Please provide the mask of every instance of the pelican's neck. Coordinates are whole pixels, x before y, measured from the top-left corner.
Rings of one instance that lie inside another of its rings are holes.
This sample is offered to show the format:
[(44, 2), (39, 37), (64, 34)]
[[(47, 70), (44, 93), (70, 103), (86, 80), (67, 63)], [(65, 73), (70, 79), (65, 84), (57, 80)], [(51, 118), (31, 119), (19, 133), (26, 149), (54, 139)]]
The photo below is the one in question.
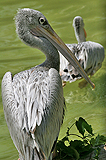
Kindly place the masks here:
[(58, 51), (57, 50), (46, 38), (41, 37), (37, 37), (33, 35), (28, 31), (24, 31), (24, 27), (23, 30), (21, 27), (21, 31), (19, 27), (18, 26), (16, 32), (17, 32), (21, 40), (26, 44), (32, 47), (37, 48), (43, 52), (45, 54), (46, 58), (45, 62), (44, 62), (41, 64), (39, 65), (41, 66), (49, 68), (55, 68), (58, 72), (59, 70), (60, 60)]
[(46, 55), (46, 60), (41, 64), (39, 65), (45, 67), (46, 67), (50, 69), (51, 68), (55, 68), (59, 73), (60, 59), (59, 54), (56, 48), (46, 39), (41, 37), (40, 40), (41, 38), (42, 42), (43, 46), (42, 44), (39, 49)]
[(85, 42), (86, 42), (86, 39), (84, 29), (83, 27), (77, 27), (75, 28), (74, 26), (75, 35), (78, 42), (78, 43)]

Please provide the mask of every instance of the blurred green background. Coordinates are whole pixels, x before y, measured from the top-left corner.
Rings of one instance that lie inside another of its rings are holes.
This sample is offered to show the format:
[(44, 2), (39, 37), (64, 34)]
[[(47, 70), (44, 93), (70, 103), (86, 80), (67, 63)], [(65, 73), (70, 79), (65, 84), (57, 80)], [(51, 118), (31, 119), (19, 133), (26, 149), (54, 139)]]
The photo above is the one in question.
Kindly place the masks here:
[[(11, 71), (13, 75), (23, 70), (28, 69), (43, 62), (46, 59), (43, 53), (36, 49), (30, 48), (20, 41), (16, 34), (15, 29), (14, 17), (16, 14), (18, 8), (30, 8), (35, 9), (41, 11), (45, 15), (49, 22), (56, 32), (61, 38), (65, 43), (77, 43), (72, 25), (73, 18), (76, 16), (82, 16), (85, 24), (85, 29), (87, 33), (87, 40), (97, 42), (103, 45), (106, 51), (106, 13), (105, 9), (106, 3), (104, 0), (88, 0), (90, 1), (78, 0), (74, 1), (70, 0), (52, 0), (50, 1), (46, 0), (40, 1), (42, 0), (2, 0), (0, 3), (0, 83), (5, 72)], [(66, 100), (66, 104), (67, 108), (63, 125), (61, 128), (60, 135), (59, 139), (63, 137), (65, 133), (67, 128), (71, 125), (81, 116), (86, 119), (88, 123), (92, 125), (94, 132), (105, 135), (106, 137), (106, 57), (102, 66), (102, 68), (90, 79), (95, 83), (96, 87), (93, 91), (89, 84), (86, 88), (79, 89), (78, 85), (79, 81), (71, 83), (72, 84), (67, 83), (66, 87), (64, 89), (64, 96)], [(18, 154), (12, 141), (10, 137), (8, 129), (5, 120), (3, 111), (2, 100), (1, 93), (0, 96), (0, 160), (18, 160)], [(72, 134), (77, 132), (75, 128), (72, 128)]]

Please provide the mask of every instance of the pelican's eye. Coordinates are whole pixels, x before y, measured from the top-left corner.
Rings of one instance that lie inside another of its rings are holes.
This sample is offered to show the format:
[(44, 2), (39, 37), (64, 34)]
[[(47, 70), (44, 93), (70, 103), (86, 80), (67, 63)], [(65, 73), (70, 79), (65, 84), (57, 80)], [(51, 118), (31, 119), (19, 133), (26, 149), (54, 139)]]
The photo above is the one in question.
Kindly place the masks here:
[(39, 23), (42, 25), (46, 25), (47, 24), (47, 20), (46, 22), (45, 18), (41, 18), (43, 17), (39, 18)]

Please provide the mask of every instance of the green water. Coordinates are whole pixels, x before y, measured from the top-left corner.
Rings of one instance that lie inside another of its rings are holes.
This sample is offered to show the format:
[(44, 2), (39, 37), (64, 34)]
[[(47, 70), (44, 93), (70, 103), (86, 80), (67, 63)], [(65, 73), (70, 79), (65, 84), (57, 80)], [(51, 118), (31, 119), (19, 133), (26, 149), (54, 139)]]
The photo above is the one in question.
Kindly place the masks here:
[[(15, 15), (18, 8), (32, 8), (41, 11), (47, 18), (49, 22), (57, 33), (65, 43), (77, 43), (74, 35), (74, 31), (72, 25), (72, 21), (75, 16), (79, 15), (83, 17), (85, 24), (85, 28), (87, 32), (87, 40), (95, 41), (103, 45), (106, 50), (106, 29), (105, 23), (106, 19), (105, 8), (105, 0), (88, 0), (90, 1), (78, 0), (74, 1), (70, 0), (50, 0), (52, 1), (44, 0), (1, 0), (0, 3), (0, 83), (5, 72), (11, 71), (13, 75), (16, 73), (41, 63), (44, 61), (45, 57), (39, 50), (30, 48), (21, 42), (17, 36), (15, 32), (15, 25), (13, 19)], [(67, 108), (63, 126), (62, 126), (60, 134), (60, 138), (64, 136), (66, 128), (72, 124), (80, 116), (86, 119), (92, 126), (95, 132), (106, 136), (106, 75), (106, 57), (105, 59), (102, 68), (93, 76), (91, 80), (95, 83), (96, 87), (93, 91), (89, 85), (83, 89), (78, 89), (78, 81), (70, 84), (68, 83), (64, 89), (64, 95), (66, 102)], [(4, 117), (3, 111), (1, 93), (0, 96), (0, 160), (18, 160), (18, 155), (17, 151), (14, 146), (10, 137), (6, 123)], [(72, 133), (76, 132), (75, 128), (73, 128)]]

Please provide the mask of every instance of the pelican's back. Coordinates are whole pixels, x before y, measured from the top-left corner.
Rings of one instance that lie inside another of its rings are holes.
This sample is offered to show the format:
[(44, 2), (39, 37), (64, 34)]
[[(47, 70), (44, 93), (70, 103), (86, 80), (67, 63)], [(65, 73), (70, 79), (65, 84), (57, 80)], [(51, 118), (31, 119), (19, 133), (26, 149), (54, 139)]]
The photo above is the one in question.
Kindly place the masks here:
[(44, 159), (44, 156), (47, 160), (51, 154), (52, 148), (59, 134), (61, 124), (62, 124), (64, 108), (64, 104), (63, 91), (60, 77), (57, 70), (52, 68), (49, 70), (45, 68), (41, 67), (36, 67), (29, 70), (24, 71), (17, 74), (12, 78), (11, 72), (7, 72), (4, 76), (2, 82), (2, 95), (4, 111), (5, 116), (10, 133), (11, 136), (20, 156), (20, 160), (37, 160)]

